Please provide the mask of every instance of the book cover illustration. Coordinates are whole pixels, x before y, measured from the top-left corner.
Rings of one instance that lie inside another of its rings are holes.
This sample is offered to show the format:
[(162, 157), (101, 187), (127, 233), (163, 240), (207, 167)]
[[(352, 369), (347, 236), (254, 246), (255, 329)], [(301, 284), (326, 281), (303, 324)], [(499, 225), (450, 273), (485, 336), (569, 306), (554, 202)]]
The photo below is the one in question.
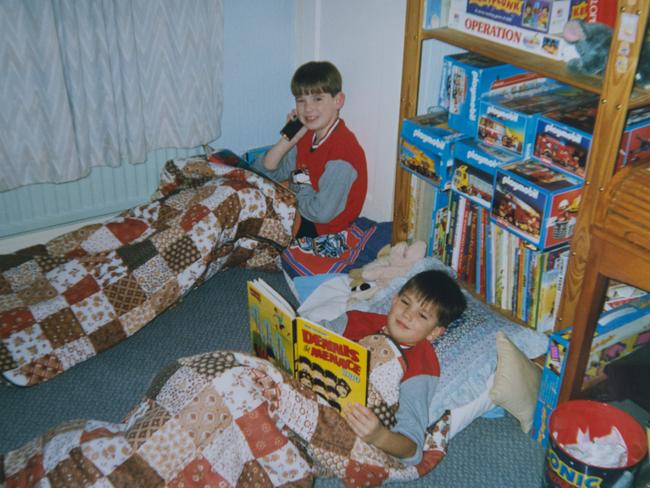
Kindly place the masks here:
[(258, 356), (269, 360), (274, 364), (292, 374), (300, 383), (309, 388), (324, 399), (332, 406), (338, 409), (351, 402), (357, 402), (365, 405), (367, 400), (369, 352), (365, 347), (320, 325), (298, 316), (289, 303), (262, 279), (256, 279), (247, 283), (249, 311), (249, 322), (253, 351)]
[(365, 405), (367, 394), (367, 372), (369, 356), (366, 348), (302, 317), (298, 317), (296, 321), (296, 336), (295, 340), (296, 348), (296, 376), (300, 383), (308, 387), (326, 400), (332, 406), (340, 410), (343, 405), (356, 402)]
[(269, 360), (279, 367), (293, 374), (294, 368), (293, 323), (296, 315), (291, 305), (263, 280), (258, 279), (247, 282), (250, 332), (254, 353), (259, 357)]

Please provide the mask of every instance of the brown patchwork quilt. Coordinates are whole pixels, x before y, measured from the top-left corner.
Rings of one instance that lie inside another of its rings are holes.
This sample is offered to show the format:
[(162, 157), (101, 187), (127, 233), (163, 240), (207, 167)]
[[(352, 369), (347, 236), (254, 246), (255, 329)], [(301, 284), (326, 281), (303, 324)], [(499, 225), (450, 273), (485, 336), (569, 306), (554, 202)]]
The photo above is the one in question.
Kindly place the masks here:
[[(311, 486), (314, 476), (339, 477), (348, 486), (375, 486), (387, 481), (404, 481), (417, 478), (434, 468), (444, 458), (447, 448), (448, 424), (445, 416), (427, 432), (423, 461), (416, 466), (408, 466), (357, 438), (337, 411), (267, 361), (239, 352), (218, 351), (180, 359), (166, 368), (155, 378), (141, 402), (118, 424), (93, 420), (67, 422), (0, 458), (0, 479), (9, 487), (49, 486), (53, 487), (158, 487)], [(386, 336), (378, 335), (363, 339), (371, 351), (369, 405), (389, 427), (397, 407), (399, 383), (404, 370), (404, 363), (398, 348)]]
[(132, 335), (196, 286), (222, 268), (236, 266), (277, 269), (279, 252), (289, 244), (295, 213), (295, 198), (292, 193), (249, 171), (209, 161), (204, 156), (168, 161), (162, 174), (159, 189), (148, 203), (132, 208), (101, 224), (89, 225), (56, 238), (46, 243), (0, 257), (0, 370), (5, 380), (21, 386), (34, 385), (48, 380)]

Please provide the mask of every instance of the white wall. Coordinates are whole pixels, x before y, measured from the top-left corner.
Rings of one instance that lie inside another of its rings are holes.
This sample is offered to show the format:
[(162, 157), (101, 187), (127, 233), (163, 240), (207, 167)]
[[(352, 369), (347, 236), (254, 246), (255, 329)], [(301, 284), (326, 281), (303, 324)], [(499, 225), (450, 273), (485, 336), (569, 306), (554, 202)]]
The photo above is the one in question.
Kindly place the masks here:
[(342, 112), (342, 117), (357, 136), (366, 153), (369, 172), (368, 194), (363, 215), (374, 220), (382, 221), (391, 220), (395, 169), (397, 149), (399, 107), (406, 0), (297, 0), (297, 64), (313, 59), (328, 60), (334, 63), (342, 73), (346, 102)]

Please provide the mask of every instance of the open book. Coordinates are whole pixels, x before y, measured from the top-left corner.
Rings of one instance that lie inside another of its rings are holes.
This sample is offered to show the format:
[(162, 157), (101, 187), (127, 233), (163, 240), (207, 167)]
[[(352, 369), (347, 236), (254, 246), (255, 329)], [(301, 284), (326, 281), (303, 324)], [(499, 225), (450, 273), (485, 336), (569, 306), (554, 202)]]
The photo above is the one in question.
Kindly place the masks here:
[(357, 402), (366, 405), (367, 394), (369, 353), (365, 347), (302, 317), (298, 317), (290, 304), (262, 279), (256, 279), (247, 283), (250, 327), (253, 349), (257, 356), (271, 360), (274, 364), (286, 370), (303, 384), (325, 399), (333, 406), (339, 408), (348, 403)]

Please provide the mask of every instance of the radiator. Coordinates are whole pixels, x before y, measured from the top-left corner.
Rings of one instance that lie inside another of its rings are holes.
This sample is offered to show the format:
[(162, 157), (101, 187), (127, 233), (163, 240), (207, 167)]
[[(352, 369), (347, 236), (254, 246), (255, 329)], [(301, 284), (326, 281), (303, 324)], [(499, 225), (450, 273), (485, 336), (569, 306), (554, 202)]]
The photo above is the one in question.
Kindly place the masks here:
[(167, 160), (202, 153), (202, 149), (163, 149), (151, 152), (146, 162), (139, 164), (122, 164), (119, 168), (101, 167), (94, 168), (88, 176), (73, 182), (57, 184), (35, 184), (0, 193), (0, 238), (24, 232), (44, 229), (77, 221), (114, 213), (147, 201), (158, 185), (160, 171)]

